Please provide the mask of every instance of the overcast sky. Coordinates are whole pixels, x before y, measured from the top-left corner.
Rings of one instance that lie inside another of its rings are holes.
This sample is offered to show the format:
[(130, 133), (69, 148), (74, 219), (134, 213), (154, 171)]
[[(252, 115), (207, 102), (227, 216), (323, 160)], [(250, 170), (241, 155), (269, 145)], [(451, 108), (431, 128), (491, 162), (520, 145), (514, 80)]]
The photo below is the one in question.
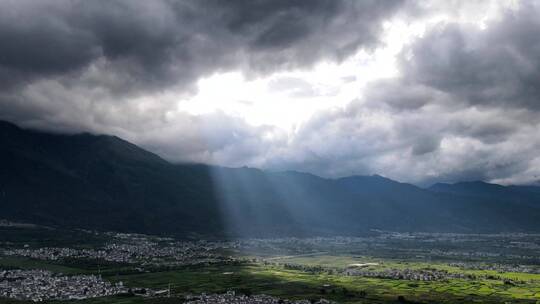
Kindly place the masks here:
[(0, 0), (0, 118), (27, 127), (59, 132), (74, 133), (84, 131), (117, 135), (175, 162), (198, 162), (228, 166), (247, 166), (273, 170), (298, 170), (329, 177), (378, 174), (401, 181), (425, 185), (430, 183), (481, 180), (507, 184), (538, 183), (540, 176), (540, 1), (486, 1), (270, 0), (221, 1), (217, 0), (154, 1)]

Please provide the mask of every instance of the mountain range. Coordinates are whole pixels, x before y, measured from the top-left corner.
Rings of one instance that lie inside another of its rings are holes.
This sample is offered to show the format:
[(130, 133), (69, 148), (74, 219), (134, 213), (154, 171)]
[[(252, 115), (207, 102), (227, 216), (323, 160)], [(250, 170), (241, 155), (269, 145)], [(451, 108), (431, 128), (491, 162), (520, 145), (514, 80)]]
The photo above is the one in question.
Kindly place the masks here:
[(428, 188), (421, 188), (411, 184), (397, 182), (381, 176), (354, 176), (332, 179), (295, 171), (273, 172), (250, 168), (228, 168), (198, 164), (175, 164), (115, 136), (83, 134), (65, 135), (24, 129), (3, 120), (0, 125), (0, 218), (52, 226), (171, 235), (183, 237), (206, 236), (295, 236), (318, 235), (358, 235), (374, 229), (397, 231), (476, 233), (515, 232), (540, 232), (540, 186), (503, 186), (479, 181), (450, 184), (436, 184)]

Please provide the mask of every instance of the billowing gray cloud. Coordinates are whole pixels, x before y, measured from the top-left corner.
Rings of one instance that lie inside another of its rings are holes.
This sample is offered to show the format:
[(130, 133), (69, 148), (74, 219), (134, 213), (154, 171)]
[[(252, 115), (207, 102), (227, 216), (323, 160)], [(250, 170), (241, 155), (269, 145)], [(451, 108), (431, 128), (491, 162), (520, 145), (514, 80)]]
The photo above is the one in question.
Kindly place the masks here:
[(279, 154), (265, 165), (282, 169), (291, 168), (313, 172), (329, 176), (342, 176), (354, 174), (381, 174), (402, 181), (407, 181), (425, 185), (435, 182), (447, 182), (477, 180), (529, 183), (536, 181), (539, 172), (537, 152), (540, 147), (540, 139), (537, 134), (540, 127), (540, 121), (528, 121), (526, 114), (519, 110), (498, 109), (484, 110), (469, 108), (450, 109), (438, 106), (421, 108), (415, 111), (408, 110), (399, 112), (382, 110), (360, 101), (355, 101), (346, 108), (330, 112), (322, 112), (302, 127), (284, 154)]
[[(400, 77), (375, 81), (367, 86), (361, 100), (354, 101), (345, 109), (329, 113), (322, 113), (304, 126), (296, 139), (300, 151), (310, 151), (314, 159), (323, 158), (317, 162), (323, 164), (314, 171), (332, 175), (346, 175), (354, 172), (364, 174), (381, 173), (396, 179), (426, 184), (438, 181), (480, 180), (529, 183), (537, 182), (540, 169), (536, 152), (540, 145), (540, 120), (538, 113), (540, 102), (540, 51), (540, 8), (536, 3), (523, 2), (518, 9), (504, 11), (499, 18), (487, 23), (487, 28), (481, 29), (476, 25), (453, 22), (444, 22), (427, 29), (426, 33), (403, 50), (399, 57)], [(303, 167), (300, 161), (286, 166)]]
[(418, 39), (402, 56), (402, 69), (407, 82), (427, 86), (454, 96), (454, 102), (463, 102), (471, 105), (517, 107), (535, 110), (540, 110), (540, 29), (540, 7), (537, 2), (525, 2), (516, 10), (506, 10), (497, 21), (488, 23), (486, 30), (475, 25), (459, 23), (441, 24), (431, 30), (423, 37)]

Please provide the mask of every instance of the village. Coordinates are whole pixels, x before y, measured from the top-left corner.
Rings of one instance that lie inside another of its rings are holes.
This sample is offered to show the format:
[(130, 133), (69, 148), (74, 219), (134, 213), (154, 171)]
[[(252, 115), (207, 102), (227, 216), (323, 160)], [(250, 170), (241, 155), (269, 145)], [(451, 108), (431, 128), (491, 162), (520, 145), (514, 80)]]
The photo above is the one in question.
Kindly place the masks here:
[(347, 268), (343, 273), (344, 275), (353, 276), (371, 277), (378, 278), (401, 280), (424, 281), (436, 281), (454, 279), (466, 279), (473, 280), (478, 278), (474, 275), (459, 273), (452, 273), (444, 270), (428, 269), (392, 269), (375, 271), (354, 267), (356, 268)]
[[(80, 275), (66, 276), (43, 270), (0, 270), (0, 298), (8, 298), (36, 302), (44, 302), (54, 300), (60, 301), (69, 300), (81, 300), (91, 298), (119, 295), (126, 295), (148, 297), (171, 297), (171, 289), (156, 290), (145, 288), (128, 288), (122, 282), (112, 283), (104, 280), (98, 275)], [(194, 304), (216, 304), (220, 303), (243, 304), (327, 304), (334, 303), (323, 299), (317, 300), (309, 300), (291, 301), (262, 294), (254, 295), (237, 294), (233, 290), (220, 294), (214, 294), (186, 295), (183, 303)]]
[(0, 270), (0, 297), (10, 298), (20, 300), (28, 300), (38, 302), (49, 300), (65, 300), (82, 299), (114, 295), (128, 292), (128, 289), (120, 282), (115, 284), (102, 280), (100, 276), (92, 275), (82, 275), (66, 276), (59, 274), (55, 274), (49, 271), (43, 270)]
[(0, 251), (5, 256), (14, 256), (25, 257), (33, 259), (55, 261), (66, 259), (80, 259), (99, 260), (107, 262), (130, 264), (135, 264), (142, 267), (149, 266), (169, 266), (167, 267), (178, 266), (218, 263), (226, 263), (234, 260), (232, 257), (217, 253), (216, 250), (228, 249), (234, 247), (234, 243), (228, 242), (215, 242), (199, 241), (195, 242), (183, 241), (173, 241), (169, 239), (152, 237), (135, 234), (116, 234), (110, 233), (113, 240), (101, 248), (83, 249), (60, 247), (22, 248), (11, 248)]
[(499, 264), (483, 264), (479, 263), (459, 262), (448, 263), (449, 266), (456, 267), (467, 270), (489, 270), (496, 271), (501, 273), (504, 272), (525, 273), (536, 274), (540, 274), (540, 267), (537, 265), (523, 265), (515, 264), (511, 265)]
[(203, 294), (196, 296), (187, 296), (185, 304), (219, 304), (223, 303), (232, 304), (330, 304), (334, 302), (323, 299), (312, 301), (307, 300), (291, 301), (270, 296), (262, 294), (260, 295), (253, 295), (249, 296), (245, 295), (237, 295), (233, 290), (223, 294)]

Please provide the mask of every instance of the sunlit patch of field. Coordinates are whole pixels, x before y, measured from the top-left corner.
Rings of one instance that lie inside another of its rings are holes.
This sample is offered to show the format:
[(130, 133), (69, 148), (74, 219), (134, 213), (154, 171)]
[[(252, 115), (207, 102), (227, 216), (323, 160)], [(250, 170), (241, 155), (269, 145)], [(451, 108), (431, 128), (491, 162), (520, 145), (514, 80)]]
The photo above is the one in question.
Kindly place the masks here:
[(359, 256), (343, 255), (328, 255), (324, 254), (322, 255), (302, 256), (294, 257), (290, 257), (290, 256), (274, 258), (274, 262), (285, 263), (298, 264), (310, 266), (337, 267), (342, 268), (352, 264), (359, 263), (379, 263), (381, 259), (375, 259), (375, 258)]
[(396, 300), (398, 296), (403, 296), (409, 300), (422, 303), (454, 303), (459, 301), (489, 303), (501, 303), (508, 300), (514, 303), (535, 303), (540, 292), (540, 283), (530, 282), (516, 286), (508, 286), (497, 280), (488, 280), (474, 281), (455, 279), (444, 281), (429, 282), (370, 278), (325, 274), (327, 273), (316, 274), (274, 266), (253, 264), (241, 266), (215, 266), (199, 268), (194, 268), (156, 273), (138, 274), (116, 277), (131, 286), (146, 286), (156, 288), (166, 288), (170, 282), (176, 294), (198, 293), (205, 292), (224, 292), (231, 289), (246, 293), (263, 293), (291, 299), (310, 299), (323, 297), (344, 303), (390, 303)]
[(450, 273), (456, 273), (469, 274), (483, 277), (486, 276), (491, 276), (503, 279), (509, 279), (517, 281), (535, 281), (540, 282), (540, 274), (512, 272), (500, 272), (493, 270), (483, 270), (463, 269), (455, 266), (451, 266), (446, 263), (434, 261), (427, 262), (411, 261), (404, 261), (392, 259), (384, 259), (364, 256), (350, 255), (343, 254), (334, 256), (330, 255), (310, 256), (288, 257), (272, 260), (272, 261), (285, 264), (296, 264), (310, 266), (320, 266), (328, 268), (344, 269), (355, 264), (377, 264), (375, 265), (368, 265), (363, 269), (378, 271), (393, 269), (429, 269), (444, 270)]

